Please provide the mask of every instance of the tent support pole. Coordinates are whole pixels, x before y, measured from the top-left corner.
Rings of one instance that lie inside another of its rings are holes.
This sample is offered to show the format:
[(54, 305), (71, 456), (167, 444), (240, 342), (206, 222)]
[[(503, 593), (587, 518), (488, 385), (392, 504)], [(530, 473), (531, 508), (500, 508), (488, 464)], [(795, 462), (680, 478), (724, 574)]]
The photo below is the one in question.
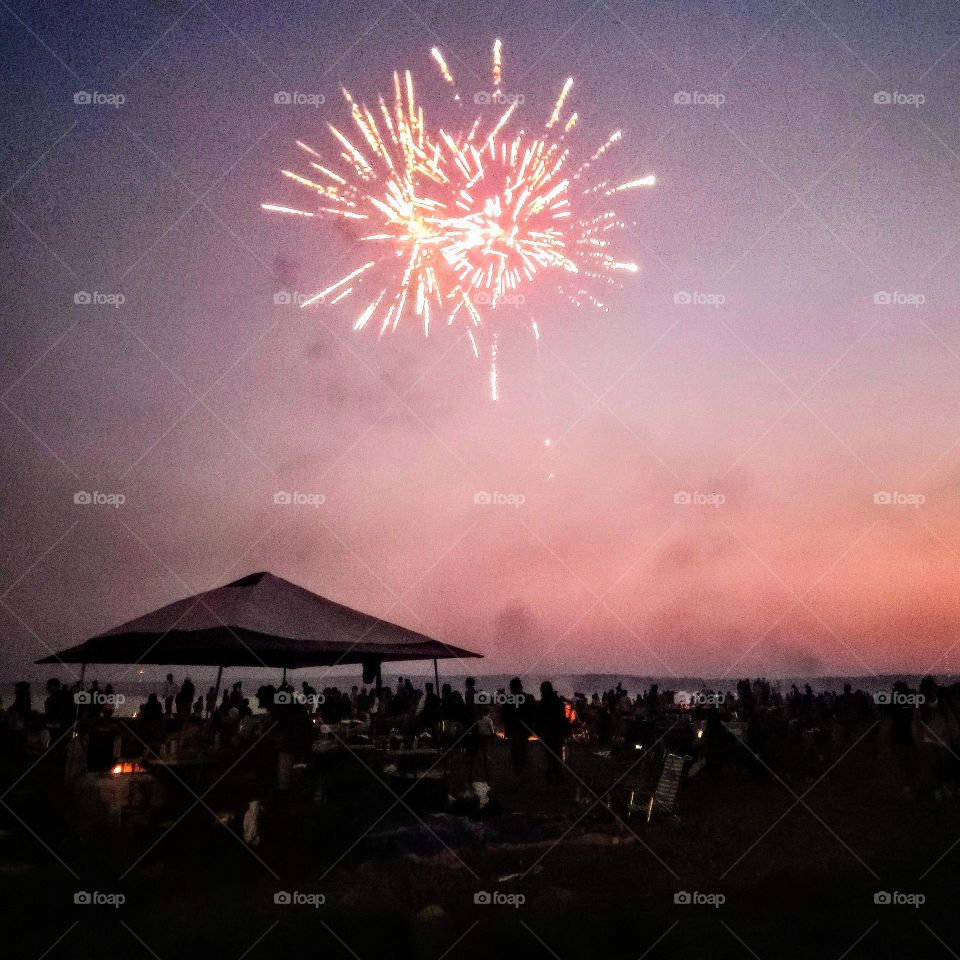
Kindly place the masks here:
[(81, 664), (81, 669), (79, 679), (79, 685), (81, 690), (85, 689), (84, 688), (84, 681), (86, 666), (85, 662)]
[(219, 704), (219, 696), (223, 670), (223, 666), (219, 665), (213, 701), (214, 710), (216, 710)]
[(433, 662), (435, 681), (435, 693), (439, 695), (440, 688), (438, 672), (438, 668), (437, 659), (434, 657)]
[(282, 684), (285, 688), (286, 685), (287, 677), (287, 669), (285, 665), (283, 668), (282, 680)]

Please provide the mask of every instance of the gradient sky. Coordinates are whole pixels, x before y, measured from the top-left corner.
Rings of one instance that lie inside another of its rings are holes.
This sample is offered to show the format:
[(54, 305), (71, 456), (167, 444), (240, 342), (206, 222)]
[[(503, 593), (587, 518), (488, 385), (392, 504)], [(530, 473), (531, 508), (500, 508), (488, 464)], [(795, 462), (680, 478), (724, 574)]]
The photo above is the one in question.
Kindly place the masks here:
[[(484, 669), (542, 673), (596, 670), (665, 674), (960, 672), (960, 123), (960, 7), (955, 3), (746, 3), (206, 2), (32, 4), (0, 3), (4, 97), (0, 127), (2, 255), (0, 676), (21, 676), (32, 659), (183, 595), (265, 568), (328, 596), (488, 655)], [(563, 79), (572, 73), (584, 155), (618, 126), (626, 136), (609, 163), (610, 179), (656, 172), (658, 187), (627, 196), (623, 255), (642, 264), (601, 314), (578, 310), (541, 291), (501, 322), (499, 403), (488, 400), (485, 364), (474, 360), (460, 328), (424, 339), (413, 324), (378, 344), (375, 330), (352, 334), (353, 306), (304, 310), (275, 302), (275, 294), (310, 295), (358, 262), (345, 237), (330, 225), (271, 217), (258, 204), (300, 199), (280, 181), (299, 137), (328, 150), (325, 122), (347, 123), (339, 83), (368, 100), (389, 89), (393, 67), (414, 68), (421, 100), (440, 117), (453, 116), (428, 51), (438, 43), (466, 91), (488, 89), (489, 50), (496, 35), (505, 45), (504, 91), (523, 94), (530, 128), (546, 119)], [(324, 94), (321, 108), (275, 105), (277, 90)], [(124, 494), (122, 508), (73, 504), (79, 490)], [(323, 494), (322, 507), (274, 505), (276, 490)], [(123, 107), (74, 105), (75, 91), (124, 94)], [(523, 494), (522, 507), (474, 504), (477, 491)], [(124, 295), (122, 307), (73, 304), (76, 291)], [(677, 91), (723, 94), (722, 106), (674, 104)], [(721, 494), (722, 505), (674, 503), (679, 491)], [(923, 96), (923, 103), (874, 103), (878, 91)], [(882, 491), (924, 497), (924, 503), (874, 503)], [(875, 303), (876, 294), (912, 295), (919, 303)], [(533, 312), (544, 334), (538, 346), (527, 328)], [(675, 302), (697, 292), (721, 305)]]

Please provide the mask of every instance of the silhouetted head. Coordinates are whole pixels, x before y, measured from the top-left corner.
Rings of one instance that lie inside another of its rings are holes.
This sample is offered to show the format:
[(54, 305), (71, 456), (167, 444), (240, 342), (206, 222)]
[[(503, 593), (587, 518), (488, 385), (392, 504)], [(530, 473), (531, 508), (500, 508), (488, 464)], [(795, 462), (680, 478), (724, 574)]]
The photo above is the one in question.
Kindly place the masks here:
[(523, 692), (522, 682), (519, 677), (515, 677), (511, 679), (509, 686), (511, 693), (518, 694)]

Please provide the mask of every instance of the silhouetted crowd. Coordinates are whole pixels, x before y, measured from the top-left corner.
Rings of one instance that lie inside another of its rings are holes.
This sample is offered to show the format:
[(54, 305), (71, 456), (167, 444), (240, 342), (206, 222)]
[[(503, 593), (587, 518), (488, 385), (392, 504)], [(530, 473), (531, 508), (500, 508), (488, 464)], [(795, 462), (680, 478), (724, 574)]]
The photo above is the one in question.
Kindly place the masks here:
[[(189, 730), (196, 739), (223, 749), (236, 745), (247, 723), (270, 723), (288, 751), (308, 751), (319, 736), (332, 736), (356, 743), (357, 736), (389, 749), (463, 747), (485, 777), (489, 743), (496, 737), (507, 742), (512, 772), (521, 778), (528, 768), (530, 744), (538, 744), (549, 780), (562, 780), (565, 749), (570, 739), (612, 756), (646, 750), (661, 757), (666, 749), (719, 764), (736, 737), (753, 754), (775, 758), (778, 750), (795, 767), (822, 765), (859, 738), (873, 739), (884, 724), (907, 790), (949, 794), (960, 779), (960, 685), (944, 686), (927, 676), (915, 691), (902, 680), (885, 692), (869, 694), (846, 683), (840, 692), (814, 692), (809, 684), (786, 689), (763, 678), (738, 680), (734, 691), (701, 690), (691, 694), (660, 689), (656, 683), (632, 696), (622, 685), (589, 695), (579, 692), (565, 700), (544, 680), (537, 697), (525, 690), (519, 677), (494, 692), (479, 690), (475, 678), (466, 678), (461, 692), (452, 683), (415, 685), (410, 678), (399, 677), (393, 687), (354, 686), (344, 691), (331, 684), (318, 692), (306, 679), (296, 688), (287, 682), (262, 684), (255, 694), (256, 710), (239, 680), (221, 692), (212, 686), (201, 696), (189, 676), (178, 683), (169, 673), (158, 692), (151, 692), (128, 723), (138, 724), (138, 736), (153, 749), (173, 730)], [(111, 686), (64, 684), (52, 677), (47, 683), (42, 715), (34, 711), (29, 683), (15, 683), (13, 704), (0, 712), (4, 734), (32, 734), (44, 750), (76, 726), (107, 730), (115, 719), (117, 698)]]

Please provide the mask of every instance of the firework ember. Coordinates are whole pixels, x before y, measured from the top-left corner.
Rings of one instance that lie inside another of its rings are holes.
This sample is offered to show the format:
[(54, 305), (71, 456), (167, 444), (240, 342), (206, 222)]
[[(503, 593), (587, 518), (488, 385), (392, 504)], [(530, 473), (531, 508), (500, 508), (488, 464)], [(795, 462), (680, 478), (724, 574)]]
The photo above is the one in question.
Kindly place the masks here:
[[(344, 89), (354, 126), (352, 137), (328, 124), (340, 156), (329, 162), (310, 145), (297, 141), (309, 167), (307, 174), (284, 170), (283, 175), (314, 194), (314, 203), (305, 206), (262, 204), (265, 210), (293, 216), (339, 219), (355, 223), (370, 251), (364, 262), (302, 303), (340, 303), (348, 299), (362, 300), (353, 325), (357, 331), (373, 323), (381, 335), (413, 317), (428, 335), (433, 322), (465, 322), (474, 354), (485, 318), (519, 290), (545, 276), (553, 279), (560, 294), (575, 304), (604, 308), (602, 286), (616, 283), (617, 272), (636, 272), (638, 265), (615, 258), (610, 235), (624, 226), (613, 210), (599, 208), (607, 197), (655, 183), (650, 175), (615, 184), (604, 180), (586, 186), (585, 176), (622, 137), (617, 130), (579, 167), (573, 166), (567, 135), (577, 122), (577, 113), (564, 114), (574, 81), (568, 77), (540, 135), (512, 129), (519, 100), (500, 94), (503, 64), (500, 40), (493, 47), (493, 94), (476, 98), (490, 103), (513, 101), (486, 133), (478, 117), (464, 133), (428, 129), (422, 106), (417, 104), (411, 72), (394, 73), (392, 105), (380, 97), (375, 111), (358, 102)], [(456, 81), (439, 49), (430, 52), (456, 102), (462, 103)], [(496, 366), (491, 367), (491, 394), (496, 398)], [(530, 325), (539, 340), (540, 328), (531, 316)], [(491, 333), (492, 364), (497, 350)]]

